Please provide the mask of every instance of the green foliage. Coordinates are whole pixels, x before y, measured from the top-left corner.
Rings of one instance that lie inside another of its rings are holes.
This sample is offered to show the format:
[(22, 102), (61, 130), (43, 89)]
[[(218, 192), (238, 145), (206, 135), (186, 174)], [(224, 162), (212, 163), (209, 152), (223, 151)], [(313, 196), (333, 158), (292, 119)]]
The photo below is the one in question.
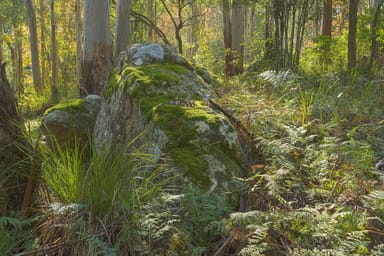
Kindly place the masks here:
[(44, 112), (44, 115), (46, 115), (53, 111), (58, 110), (69, 112), (71, 113), (84, 110), (85, 109), (84, 104), (85, 106), (85, 100), (83, 99), (73, 99), (68, 101), (60, 103), (48, 109)]
[(330, 251), (342, 255), (349, 255), (353, 254), (364, 255), (363, 251), (367, 251), (369, 239), (364, 229), (364, 224), (367, 218), (362, 214), (357, 214), (350, 210), (341, 208), (335, 211), (325, 205), (318, 205), (318, 209), (306, 207), (298, 209), (292, 212), (265, 212), (255, 211), (244, 213), (237, 213), (231, 214), (231, 221), (233, 226), (249, 234), (247, 245), (241, 250), (240, 255), (265, 255), (284, 252), (288, 255), (302, 255), (300, 252), (306, 251), (307, 255), (318, 255), (315, 253)]
[(43, 163), (44, 181), (58, 199), (65, 204), (74, 203), (80, 203), (86, 205), (87, 209), (93, 214), (95, 218), (106, 218), (118, 213), (119, 209), (125, 211), (133, 209), (149, 200), (156, 193), (159, 188), (159, 182), (154, 182), (160, 172), (156, 169), (150, 173), (141, 170), (142, 168), (138, 158), (132, 155), (130, 162), (122, 155), (113, 150), (102, 149), (100, 150), (92, 149), (89, 162), (85, 161), (80, 145), (76, 144), (73, 148), (62, 148), (58, 145), (53, 149), (46, 147), (41, 150)]
[(112, 72), (109, 80), (104, 89), (103, 94), (109, 98), (113, 93), (119, 86), (124, 91), (128, 85), (130, 87), (130, 95), (135, 96), (151, 95), (154, 88), (158, 87), (167, 86), (167, 83), (173, 84), (177, 84), (180, 80), (180, 75), (186, 74), (188, 71), (186, 67), (180, 65), (176, 65), (167, 63), (162, 63), (160, 64), (154, 64), (144, 65), (136, 67), (125, 67), (121, 74), (118, 74), (116, 70)]
[[(369, 80), (357, 72), (349, 76), (338, 74), (317, 76), (304, 73), (296, 74), (289, 71), (274, 72), (270, 71), (263, 73), (256, 79), (250, 75), (244, 78), (232, 79), (231, 92), (222, 99), (222, 103), (236, 110), (235, 113), (252, 132), (266, 163), (260, 167), (256, 166), (253, 174), (247, 180), (249, 187), (249, 209), (257, 209), (258, 211), (232, 214), (232, 231), (240, 232), (239, 238), (246, 240), (246, 246), (239, 248), (239, 255), (368, 255), (380, 253), (381, 235), (375, 235), (375, 231), (383, 226), (382, 203), (382, 177), (374, 170), (374, 163), (383, 145), (382, 136), (383, 132), (381, 110), (383, 105), (382, 88), (373, 80)], [(359, 208), (364, 204), (366, 208)]]
[(42, 147), (41, 152), (41, 156), (43, 164), (43, 178), (44, 182), (54, 193), (58, 200), (66, 204), (75, 203), (80, 203), (82, 196), (82, 187), (85, 182), (85, 178), (83, 166), (83, 155), (77, 142), (73, 148), (63, 148), (57, 144), (54, 149), (47, 147)]
[(0, 254), (5, 256), (10, 255), (14, 255), (18, 252), (25, 250), (31, 249), (33, 244), (34, 236), (31, 229), (31, 226), (34, 220), (33, 218), (21, 220), (16, 218), (10, 217), (0, 217)]
[[(195, 187), (188, 186), (182, 189), (183, 194), (177, 195), (163, 194), (159, 201), (149, 205), (141, 219), (139, 231), (143, 237), (142, 241), (147, 241), (145, 245), (147, 254), (159, 255), (161, 251), (167, 255), (210, 255), (210, 250), (217, 246), (216, 241), (222, 234), (228, 232), (228, 226), (220, 220), (231, 211), (224, 196), (206, 193)], [(159, 247), (154, 247), (158, 244), (168, 244), (167, 249)]]

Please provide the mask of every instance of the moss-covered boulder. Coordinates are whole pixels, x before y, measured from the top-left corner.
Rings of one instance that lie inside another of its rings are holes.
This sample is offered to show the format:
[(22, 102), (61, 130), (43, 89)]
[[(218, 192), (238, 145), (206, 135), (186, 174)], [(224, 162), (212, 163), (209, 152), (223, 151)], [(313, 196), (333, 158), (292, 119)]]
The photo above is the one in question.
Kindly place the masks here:
[[(170, 56), (166, 54), (177, 54), (165, 49), (163, 58), (154, 58), (154, 63), (147, 63), (150, 58), (146, 56), (146, 61), (138, 61), (130, 62), (129, 57), (125, 66), (112, 72), (103, 94), (104, 100), (95, 125), (95, 139), (96, 147), (118, 147), (122, 152), (132, 150), (132, 144), (147, 151), (154, 162), (165, 162), (173, 169), (178, 171), (186, 182), (190, 182), (206, 190), (224, 192), (232, 190), (231, 185), (234, 177), (238, 177), (242, 171), (241, 159), (243, 158), (243, 149), (236, 131), (225, 115), (210, 105), (209, 100), (211, 93), (210, 88), (196, 72), (192, 69), (190, 65), (186, 65), (175, 56)], [(154, 47), (146, 47), (153, 50), (164, 46), (158, 45)], [(135, 52), (143, 51), (136, 46)]]
[(96, 95), (90, 95), (83, 99), (74, 99), (54, 106), (46, 110), (42, 119), (42, 130), (44, 134), (49, 135), (46, 137), (50, 140), (52, 135), (60, 145), (68, 145), (72, 143), (75, 138), (81, 143), (87, 143), (90, 135), (92, 135), (96, 118), (101, 106), (101, 97)]

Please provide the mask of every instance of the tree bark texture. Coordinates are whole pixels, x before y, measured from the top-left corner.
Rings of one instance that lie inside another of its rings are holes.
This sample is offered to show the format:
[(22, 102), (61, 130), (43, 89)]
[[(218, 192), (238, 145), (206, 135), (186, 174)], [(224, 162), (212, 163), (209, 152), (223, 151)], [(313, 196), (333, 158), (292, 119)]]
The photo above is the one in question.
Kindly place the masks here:
[(320, 6), (319, 1), (321, 0), (315, 0), (314, 6), (313, 9), (313, 13), (312, 30), (312, 37), (314, 38), (318, 38), (319, 34), (320, 12)]
[(75, 27), (76, 33), (76, 65), (77, 75), (79, 87), (82, 85), (82, 67), (81, 69), (82, 61), (82, 55), (83, 51), (82, 40), (83, 42), (82, 33), (82, 15), (81, 17), (82, 9), (82, 1), (80, 0), (76, 0), (75, 5), (75, 23), (76, 29)]
[(229, 0), (222, 0), (223, 12), (223, 20), (224, 28), (223, 33), (224, 38), (225, 58), (224, 71), (226, 79), (227, 78), (231, 76), (232, 76), (232, 67), (233, 63), (231, 51), (231, 46), (232, 42), (231, 37), (231, 11), (230, 7)]
[(358, 16), (357, 18), (359, 0), (350, 0), (349, 7), (349, 23), (348, 44), (348, 68), (349, 70), (353, 69), (356, 65), (356, 42), (357, 24)]
[(46, 72), (47, 74), (46, 65), (46, 45), (45, 26), (46, 28), (45, 19), (45, 0), (40, 0), (39, 16), (40, 22), (40, 44), (41, 64), (41, 79), (42, 87), (44, 88), (46, 84)]
[(35, 11), (32, 4), (32, 0), (24, 0), (24, 2), (27, 14), (29, 27), (30, 39), (31, 56), (32, 62), (32, 68), (33, 82), (35, 90), (38, 94), (42, 94), (42, 85), (40, 69), (39, 57), (38, 42), (37, 36), (36, 19)]
[(3, 63), (3, 25), (0, 19), (0, 64)]
[(374, 17), (371, 26), (371, 49), (370, 64), (373, 65), (375, 61), (376, 61), (378, 57), (377, 34), (377, 30), (379, 23), (380, 13), (384, 0), (374, 1), (378, 4), (373, 6), (376, 7)]
[(111, 35), (109, 17), (109, 1), (101, 0), (85, 0), (84, 11), (84, 51), (82, 63), (82, 84), (80, 93), (83, 97), (90, 94), (95, 94), (100, 95), (112, 65)]
[[(156, 22), (154, 20), (154, 5), (153, 0), (147, 0), (147, 18), (156, 24)], [(147, 27), (147, 41), (150, 43), (154, 42), (154, 35), (152, 27), (148, 26)]]
[(14, 66), (14, 71), (15, 87), (16, 91), (20, 94), (24, 93), (23, 74), (23, 64), (22, 43), (22, 32), (21, 28), (17, 28), (15, 32), (14, 51), (14, 57), (15, 61)]
[(59, 99), (58, 82), (58, 65), (57, 50), (56, 31), (56, 27), (55, 10), (54, 8), (55, 0), (51, 0), (50, 6), (51, 18), (51, 57), (52, 73), (51, 94), (51, 102), (53, 103), (57, 103)]
[(244, 71), (244, 44), (245, 22), (245, 7), (241, 0), (234, 0), (232, 5), (231, 26), (231, 51), (233, 55), (233, 69), (231, 73), (235, 75), (242, 74)]
[(8, 212), (19, 210), (23, 199), (24, 187), (26, 183), (26, 175), (18, 168), (12, 168), (9, 166), (17, 166), (17, 164), (21, 162), (23, 155), (19, 147), (21, 140), (22, 128), (22, 119), (17, 110), (17, 101), (15, 96), (6, 77), (5, 64), (0, 65), (0, 216), (5, 216)]
[(114, 55), (114, 59), (118, 58), (120, 52), (125, 51), (127, 50), (130, 43), (130, 10), (131, 0), (118, 0), (117, 4), (116, 5), (116, 21), (115, 34)]
[(325, 0), (323, 4), (323, 10), (322, 29), (322, 35), (331, 37), (332, 35), (332, 0)]
[(187, 52), (186, 50), (186, 55), (188, 59), (192, 59), (195, 54), (196, 53), (198, 48), (197, 44), (198, 38), (199, 23), (199, 19), (198, 18), (200, 13), (199, 10), (197, 1), (196, 0), (191, 3), (191, 9), (192, 9), (191, 13), (191, 17), (189, 21), (187, 35), (187, 42), (190, 46), (189, 45)]

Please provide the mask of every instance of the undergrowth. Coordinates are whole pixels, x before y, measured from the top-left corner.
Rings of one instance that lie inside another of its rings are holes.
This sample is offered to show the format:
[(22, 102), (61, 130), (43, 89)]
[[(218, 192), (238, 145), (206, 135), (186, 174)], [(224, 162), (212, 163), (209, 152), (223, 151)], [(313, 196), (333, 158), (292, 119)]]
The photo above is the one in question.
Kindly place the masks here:
[(253, 166), (253, 174), (243, 181), (248, 184), (248, 212), (232, 214), (230, 219), (227, 223), (237, 235), (231, 240), (231, 246), (235, 246), (237, 255), (382, 255), (384, 239), (382, 209), (383, 203), (383, 174), (377, 172), (374, 167), (384, 148), (384, 132), (382, 107), (384, 103), (384, 88), (374, 75), (371, 81), (354, 72), (348, 79), (337, 75), (320, 76), (304, 74), (296, 74), (289, 71), (268, 71), (256, 76), (252, 75), (233, 79), (226, 95), (220, 101), (229, 109), (235, 110), (234, 115), (243, 122), (253, 134), (254, 139), (267, 162)]
[(166, 164), (155, 167), (149, 160), (154, 158), (136, 151), (127, 156), (112, 150), (91, 148), (88, 156), (78, 144), (70, 148), (40, 146), (40, 153), (43, 169), (43, 182), (39, 194), (48, 200), (41, 202), (40, 218), (22, 220), (11, 218), (0, 218), (0, 255), (11, 255), (22, 251), (58, 255), (247, 255), (384, 255), (384, 176), (375, 170), (375, 164), (384, 150), (384, 119), (382, 109), (384, 102), (383, 79), (378, 74), (367, 78), (357, 72), (345, 76), (338, 74), (318, 75), (285, 71), (279, 72), (269, 71), (262, 74), (233, 78), (218, 101), (247, 127), (265, 162), (254, 165), (248, 176), (238, 179), (248, 202), (246, 212), (238, 212), (229, 206), (225, 195), (211, 194), (197, 187), (186, 185)]

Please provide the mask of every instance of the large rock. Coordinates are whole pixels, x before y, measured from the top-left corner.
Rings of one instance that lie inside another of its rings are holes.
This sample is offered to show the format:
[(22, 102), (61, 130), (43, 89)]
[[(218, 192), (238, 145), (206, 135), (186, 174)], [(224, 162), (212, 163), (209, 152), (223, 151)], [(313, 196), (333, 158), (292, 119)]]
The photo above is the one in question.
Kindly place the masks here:
[[(160, 50), (160, 45), (136, 46), (128, 52), (128, 59), (126, 65), (112, 73), (109, 81), (104, 90), (104, 100), (95, 125), (95, 143), (97, 148), (106, 147), (116, 147), (122, 152), (129, 152), (134, 144), (149, 153), (152, 157), (154, 162), (166, 162), (170, 168), (179, 172), (186, 182), (191, 182), (209, 191), (218, 191), (222, 192), (231, 190), (231, 181), (240, 175), (243, 169), (240, 163), (243, 158), (243, 149), (236, 131), (225, 115), (210, 106), (208, 100), (211, 94), (209, 86), (173, 51), (167, 45)], [(163, 54), (152, 54), (154, 49)], [(138, 53), (142, 56), (141, 61), (137, 61)]]
[(90, 95), (83, 99), (74, 99), (54, 106), (46, 111), (42, 119), (43, 132), (47, 135), (49, 140), (52, 135), (59, 145), (69, 145), (73, 142), (75, 138), (81, 143), (87, 143), (90, 136), (92, 135), (96, 118), (101, 106), (101, 97), (96, 95)]

